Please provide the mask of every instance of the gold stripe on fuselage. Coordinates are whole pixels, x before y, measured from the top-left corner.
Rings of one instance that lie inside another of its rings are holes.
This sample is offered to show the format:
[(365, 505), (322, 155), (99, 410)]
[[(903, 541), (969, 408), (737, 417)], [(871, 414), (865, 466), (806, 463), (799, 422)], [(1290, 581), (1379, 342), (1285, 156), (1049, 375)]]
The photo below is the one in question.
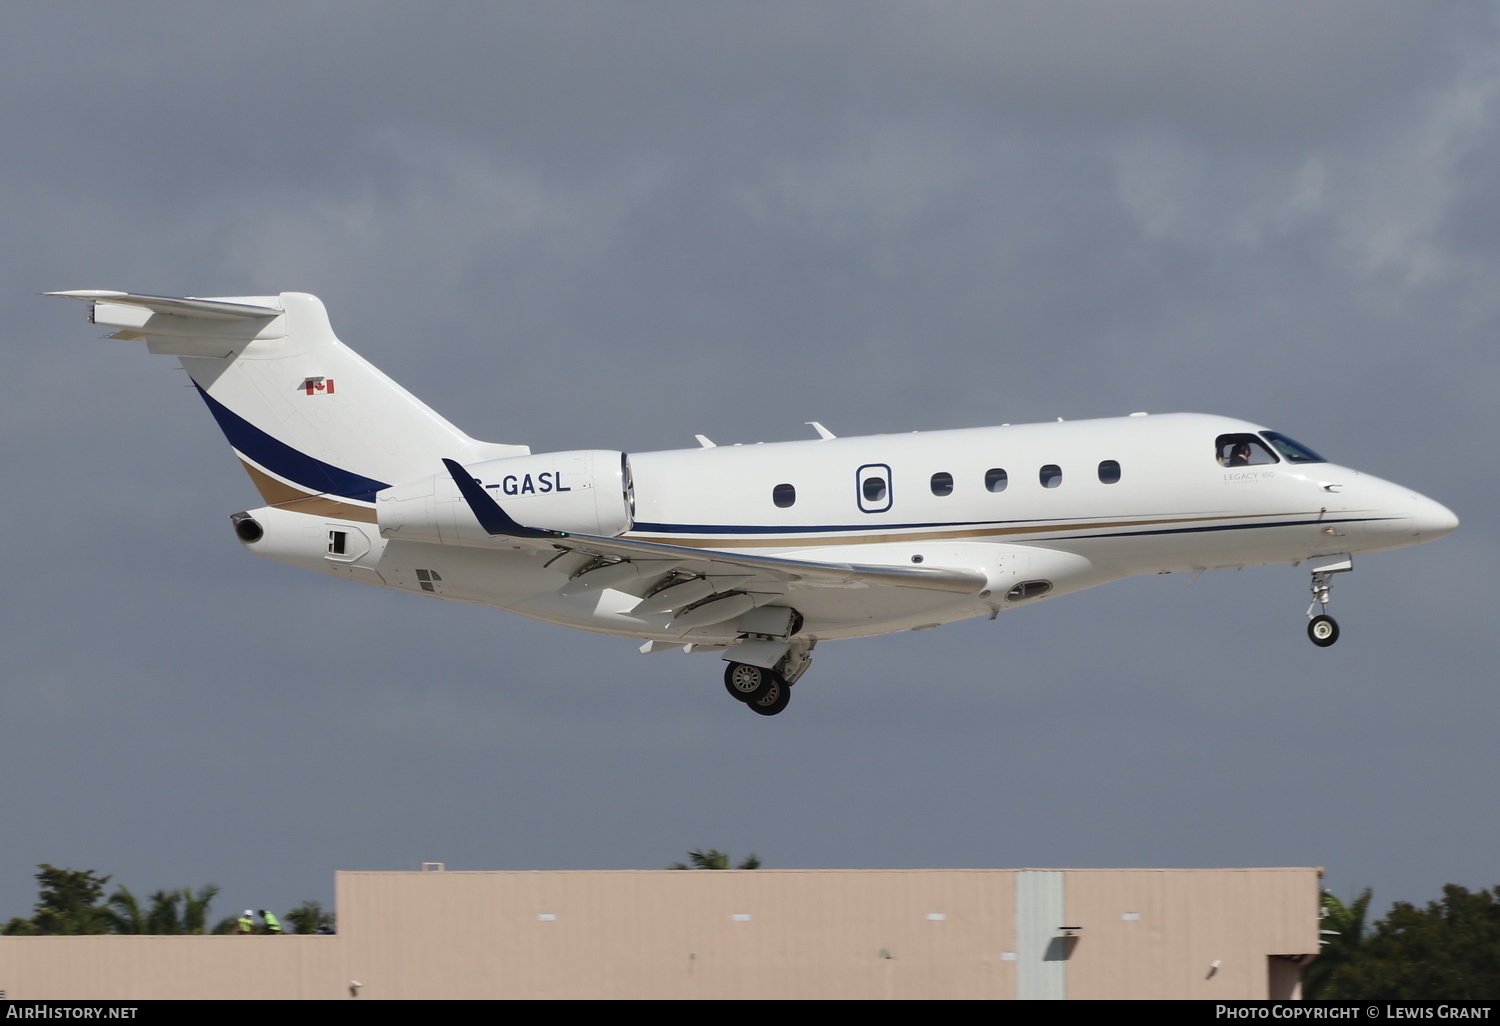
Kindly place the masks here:
[(1236, 517), (1216, 515), (1070, 524), (1050, 524), (934, 531), (830, 536), (823, 537), (782, 534), (774, 536), (759, 535), (742, 537), (716, 536), (707, 538), (700, 536), (676, 537), (628, 532), (624, 538), (687, 547), (737, 549), (758, 547), (815, 548), (838, 545), (904, 543), (944, 540), (1024, 536), (1033, 534), (1107, 530), (1224, 521), (1242, 521), (1284, 516), (1317, 517), (1318, 513), (1308, 511), (1259, 514)]
[(267, 504), (274, 507), (317, 517), (375, 524), (377, 520), (374, 508), (359, 505), (326, 495), (320, 495), (300, 490), (273, 477), (241, 458), (242, 465)]

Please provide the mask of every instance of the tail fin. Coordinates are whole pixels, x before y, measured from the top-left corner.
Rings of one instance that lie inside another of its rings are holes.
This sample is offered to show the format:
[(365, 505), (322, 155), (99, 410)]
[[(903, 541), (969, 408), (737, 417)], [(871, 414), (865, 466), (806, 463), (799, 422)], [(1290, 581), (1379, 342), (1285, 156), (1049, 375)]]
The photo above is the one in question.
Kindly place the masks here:
[(178, 356), (266, 503), (319, 515), (374, 522), (374, 493), (390, 485), (431, 475), (445, 457), (467, 463), (530, 453), (527, 447), (481, 442), (469, 437), (344, 345), (333, 334), (324, 305), (313, 295), (285, 292), (278, 296), (189, 299), (90, 291), (48, 293), (92, 302), (91, 322), (119, 329), (109, 337), (146, 341), (149, 352)]

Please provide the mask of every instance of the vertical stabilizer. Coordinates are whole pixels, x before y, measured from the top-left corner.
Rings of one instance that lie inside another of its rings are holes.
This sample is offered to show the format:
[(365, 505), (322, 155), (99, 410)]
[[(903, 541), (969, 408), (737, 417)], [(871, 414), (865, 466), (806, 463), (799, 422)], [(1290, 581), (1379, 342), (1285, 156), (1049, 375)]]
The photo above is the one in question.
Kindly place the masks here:
[(150, 352), (178, 356), (266, 503), (323, 515), (373, 521), (374, 493), (390, 485), (433, 474), (447, 457), (465, 463), (530, 453), (527, 447), (481, 442), (469, 437), (339, 341), (331, 329), (325, 307), (315, 295), (283, 292), (280, 296), (187, 299), (89, 291), (51, 294), (92, 301), (92, 322), (117, 329), (110, 337), (145, 341)]

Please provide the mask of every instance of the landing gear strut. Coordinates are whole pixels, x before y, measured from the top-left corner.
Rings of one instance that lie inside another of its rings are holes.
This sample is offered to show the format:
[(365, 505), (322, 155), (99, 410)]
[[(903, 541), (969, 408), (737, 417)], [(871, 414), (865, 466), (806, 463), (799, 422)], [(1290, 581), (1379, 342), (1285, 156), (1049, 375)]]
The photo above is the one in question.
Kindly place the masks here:
[[(1352, 558), (1343, 557), (1313, 565), (1311, 583), (1312, 599), (1305, 614), (1309, 617), (1307, 632), (1311, 642), (1320, 647), (1329, 647), (1338, 640), (1340, 632), (1336, 621), (1326, 612), (1333, 585), (1332, 574), (1352, 571)], [(1313, 615), (1316, 608), (1319, 615)]]

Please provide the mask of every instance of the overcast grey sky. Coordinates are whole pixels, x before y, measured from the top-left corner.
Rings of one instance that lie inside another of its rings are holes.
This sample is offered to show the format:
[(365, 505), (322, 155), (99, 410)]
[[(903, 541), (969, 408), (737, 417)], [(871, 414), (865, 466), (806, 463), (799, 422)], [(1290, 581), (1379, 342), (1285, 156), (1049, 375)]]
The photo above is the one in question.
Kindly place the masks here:
[[(0, 703), (0, 920), (30, 911), (36, 862), (97, 869), (140, 891), (218, 882), (216, 913), (331, 898), (335, 869), (656, 868), (700, 845), (760, 854), (771, 867), (1325, 866), (1338, 893), (1374, 886), (1377, 906), (1500, 883), (1497, 779), (1495, 412), (1500, 389), (1500, 25), (1494, 4), (1417, 2), (675, 3), (48, 3), (0, 8), (0, 355), (4, 617)], [(36, 295), (79, 287), (185, 295), (320, 294), (344, 340), (476, 437), (547, 448), (647, 449), (807, 437), (814, 418), (841, 435), (1182, 409), (1242, 416), (1287, 432), (1337, 461), (1408, 485), (1454, 508), (1464, 526), (1432, 546), (1362, 559), (1334, 592), (1344, 639), (1322, 652), (1305, 639), (1306, 573), (1287, 567), (1130, 580), (984, 622), (822, 647), (785, 716), (755, 718), (725, 697), (713, 655), (638, 655), (634, 646), (479, 609), (359, 587), (246, 555), (225, 517), (261, 502), (174, 361), (97, 335), (79, 306)]]

